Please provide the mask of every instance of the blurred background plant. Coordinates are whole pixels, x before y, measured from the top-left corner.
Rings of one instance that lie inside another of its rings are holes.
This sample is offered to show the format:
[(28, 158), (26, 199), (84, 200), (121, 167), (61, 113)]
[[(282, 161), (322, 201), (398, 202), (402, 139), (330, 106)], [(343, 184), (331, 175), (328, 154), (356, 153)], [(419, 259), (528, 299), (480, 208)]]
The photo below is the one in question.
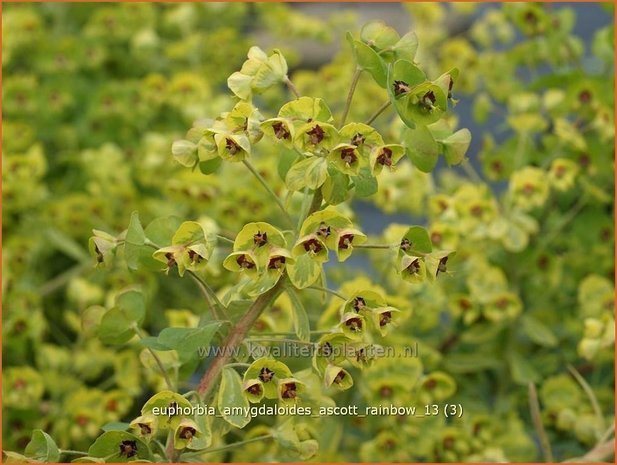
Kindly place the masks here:
[[(393, 244), (409, 222), (426, 224), (434, 244), (457, 250), (456, 262), (438, 283), (406, 284), (394, 275), (388, 250), (372, 250), (343, 264), (327, 264), (328, 286), (349, 295), (355, 287), (375, 287), (394, 305), (414, 311), (382, 344), (400, 347), (419, 342), (419, 358), (382, 362), (360, 374), (353, 368), (355, 389), (319, 393), (340, 405), (409, 404), (431, 401), (464, 405), (461, 419), (389, 417), (314, 419), (295, 429), (302, 440), (316, 439), (320, 450), (304, 455), (279, 437), (205, 455), (212, 462), (313, 458), (319, 461), (380, 461), (385, 451), (391, 461), (506, 461), (561, 460), (596, 453), (610, 439), (614, 407), (614, 229), (614, 98), (612, 5), (594, 6), (607, 17), (582, 39), (573, 32), (591, 10), (560, 5), (516, 4), (492, 5), (419, 3), (395, 6), (399, 18), (407, 17), (420, 45), (415, 59), (432, 79), (454, 66), (462, 72), (452, 92), (459, 103), (450, 124), (471, 127), (474, 137), (467, 161), (458, 169), (432, 159), (428, 168), (416, 156), (383, 173), (376, 196), (354, 202), (349, 211), (374, 243)], [(363, 7), (336, 6), (327, 21), (285, 4), (4, 4), (3, 9), (3, 442), (5, 450), (23, 451), (36, 428), (48, 432), (62, 449), (86, 449), (98, 435), (136, 417), (147, 399), (166, 385), (137, 339), (116, 348), (102, 343), (93, 335), (87, 319), (114, 301), (127, 286), (140, 285), (148, 306), (144, 326), (154, 336), (166, 327), (196, 327), (204, 310), (200, 294), (190, 282), (115, 265), (108, 270), (94, 270), (86, 245), (93, 229), (122, 232), (134, 210), (146, 223), (158, 216), (209, 217), (234, 235), (247, 222), (278, 217), (277, 208), (240, 167), (227, 163), (215, 177), (176, 164), (169, 149), (194, 121), (229, 110), (226, 78), (243, 63), (250, 45), (279, 46), (291, 67), (291, 77), (301, 94), (324, 99), (336, 115), (342, 112), (353, 71), (353, 55), (347, 43), (339, 43), (344, 30), (357, 30)], [(359, 80), (348, 120), (365, 122), (387, 98), (386, 92), (364, 73)], [(282, 299), (256, 323), (254, 334), (293, 331), (292, 304)], [(252, 162), (277, 192), (283, 192), (287, 162), (273, 153), (257, 153)], [(338, 302), (316, 296), (304, 300), (313, 329), (328, 329), (337, 317)], [(373, 123), (385, 137), (398, 139), (404, 126), (389, 108)], [(241, 441), (262, 436), (278, 420), (264, 417), (233, 433)], [(273, 114), (288, 97), (284, 87), (259, 97), (260, 112)], [(207, 279), (217, 291), (233, 285), (235, 277), (209, 264)], [(314, 50), (338, 50), (332, 61), (305, 57)], [(215, 448), (232, 441), (215, 428), (212, 443)], [(194, 390), (196, 379), (184, 376), (181, 390)], [(177, 354), (171, 350), (165, 366), (178, 369)], [(68, 452), (45, 459), (74, 459)]]

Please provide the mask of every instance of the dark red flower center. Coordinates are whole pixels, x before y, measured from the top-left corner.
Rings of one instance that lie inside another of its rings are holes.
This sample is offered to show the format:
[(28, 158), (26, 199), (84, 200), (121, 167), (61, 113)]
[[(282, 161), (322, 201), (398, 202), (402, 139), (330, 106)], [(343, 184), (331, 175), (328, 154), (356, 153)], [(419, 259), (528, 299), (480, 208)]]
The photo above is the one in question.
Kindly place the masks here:
[(297, 397), (297, 388), (296, 383), (285, 383), (282, 388), (281, 397), (284, 399), (293, 399)]
[(274, 132), (275, 137), (278, 139), (284, 139), (286, 140), (290, 138), (290, 133), (282, 122), (277, 122), (272, 125)]
[(377, 158), (377, 162), (382, 165), (385, 166), (391, 167), (393, 162), (392, 161), (392, 150), (388, 148), (383, 148), (380, 154)]
[(264, 246), (267, 242), (268, 241), (267, 234), (266, 232), (262, 233), (259, 231), (253, 236), (254, 244), (260, 247)]
[(352, 137), (351, 141), (351, 144), (356, 146), (357, 147), (365, 143), (365, 138), (362, 134), (358, 133)]
[(405, 82), (401, 80), (395, 80), (393, 84), (394, 92), (395, 96), (398, 96), (406, 93), (410, 91), (410, 86)]
[(351, 331), (356, 332), (363, 330), (362, 329), (362, 320), (359, 318), (349, 318), (345, 323), (345, 324)]
[(261, 395), (262, 391), (262, 387), (258, 384), (253, 384), (247, 388), (247, 391), (252, 395), (257, 395), (257, 396)]
[(419, 259), (416, 259), (410, 263), (406, 269), (410, 274), (415, 274), (419, 272), (420, 268), (420, 266)]
[(234, 155), (240, 151), (241, 151), (241, 147), (232, 139), (230, 138), (226, 138), (226, 148), (228, 152), (232, 155)]
[(346, 148), (341, 150), (341, 160), (343, 160), (347, 165), (351, 165), (357, 161), (357, 157), (355, 153), (355, 149), (351, 148)]
[(237, 264), (241, 267), (245, 269), (251, 269), (255, 268), (255, 264), (248, 256), (243, 254), (239, 256), (236, 260)]
[(137, 444), (135, 440), (124, 440), (120, 443), (119, 447), (120, 451), (120, 456), (125, 456), (123, 457), (129, 458), (135, 456), (137, 452)]
[(268, 269), (280, 269), (285, 264), (286, 260), (287, 259), (283, 256), (277, 256), (270, 258), (268, 264)]
[(379, 323), (380, 327), (383, 327), (390, 323), (392, 319), (392, 315), (390, 311), (389, 311), (381, 313), (379, 319)]
[(323, 248), (320, 242), (316, 239), (310, 239), (303, 243), (305, 251), (310, 252), (319, 253)]
[(307, 135), (309, 136), (309, 140), (311, 144), (316, 145), (321, 142), (324, 138), (325, 134), (325, 132), (319, 125), (315, 125), (311, 130), (307, 131)]
[(193, 438), (196, 432), (196, 429), (192, 427), (184, 427), (180, 430), (179, 435), (179, 439), (189, 440)]
[(341, 236), (338, 243), (338, 247), (341, 249), (349, 249), (352, 244), (354, 238), (354, 234), (346, 234)]
[(366, 307), (366, 304), (365, 299), (359, 296), (360, 297), (356, 297), (353, 302), (353, 307), (356, 312), (358, 312), (362, 309)]
[(275, 373), (275, 372), (271, 370), (266, 367), (263, 367), (260, 371), (259, 378), (262, 382), (266, 383), (271, 381)]

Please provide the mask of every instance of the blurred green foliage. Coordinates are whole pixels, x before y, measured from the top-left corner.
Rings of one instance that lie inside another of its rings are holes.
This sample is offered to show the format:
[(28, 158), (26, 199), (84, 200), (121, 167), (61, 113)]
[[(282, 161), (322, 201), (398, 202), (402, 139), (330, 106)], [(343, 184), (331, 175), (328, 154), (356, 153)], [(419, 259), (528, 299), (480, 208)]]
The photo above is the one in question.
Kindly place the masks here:
[[(324, 461), (532, 461), (541, 458), (537, 427), (529, 415), (528, 383), (537, 384), (543, 425), (557, 461), (583, 455), (598, 443), (614, 420), (614, 229), (614, 92), (612, 27), (599, 29), (587, 45), (571, 33), (576, 18), (570, 8), (511, 3), (477, 13), (476, 4), (406, 4), (418, 42), (406, 38), (404, 50), (436, 82), (445, 70), (459, 69), (451, 94), (471, 103), (475, 121), (492, 123), (490, 131), (472, 134), (482, 143), (480, 152), (459, 169), (441, 168), (434, 145), (442, 148), (459, 123), (456, 112), (429, 126), (405, 127), (418, 113), (400, 105), (385, 111), (373, 125), (387, 142), (406, 145), (406, 156), (392, 169), (355, 180), (355, 194), (387, 213), (406, 213), (422, 219), (435, 250), (457, 250), (435, 282), (402, 281), (398, 268), (408, 255), (394, 249), (354, 250), (354, 254), (368, 253), (371, 267), (329, 263), (324, 284), (345, 296), (372, 291), (380, 305), (400, 309), (394, 330), (366, 336), (380, 345), (401, 349), (419, 342), (419, 358), (390, 358), (344, 368), (353, 385), (341, 383), (341, 371), (323, 370), (320, 360), (286, 359), (268, 367), (285, 379), (280, 393), (263, 391), (266, 398), (281, 398), (292, 386), (309, 405), (387, 405), (462, 404), (462, 418), (377, 417), (220, 419), (180, 418), (161, 428), (177, 435), (176, 445), (191, 434), (199, 461), (313, 460)], [(251, 300), (236, 298), (240, 279), (222, 266), (230, 252), (247, 255), (236, 236), (249, 222), (264, 221), (287, 228), (277, 206), (241, 163), (224, 162), (188, 170), (172, 144), (190, 127), (212, 127), (214, 117), (235, 107), (225, 81), (243, 65), (256, 28), (271, 31), (293, 71), (288, 73), (301, 95), (323, 99), (337, 118), (342, 114), (356, 61), (363, 67), (347, 121), (367, 121), (393, 91), (391, 79), (380, 70), (396, 52), (388, 32), (356, 31), (333, 60), (316, 70), (296, 68), (300, 55), (285, 40), (305, 37), (327, 45), (350, 20), (345, 14), (327, 21), (305, 16), (283, 4), (133, 4), (5, 4), (3, 8), (3, 447), (42, 461), (72, 460), (69, 448), (112, 461), (164, 457), (147, 428), (159, 428), (151, 406), (190, 403), (185, 396), (170, 392), (160, 365), (180, 393), (194, 390), (203, 368), (192, 342), (220, 345), (223, 333), (190, 277), (159, 273), (170, 263), (165, 251), (158, 262), (140, 251), (150, 241), (164, 245), (179, 228), (197, 236), (194, 252), (206, 262), (183, 261), (215, 290), (231, 320), (244, 313)], [(337, 297), (309, 290), (283, 294), (256, 320), (249, 337), (257, 338), (283, 332), (336, 346), (337, 340), (309, 333), (347, 325)], [(304, 210), (303, 187), (291, 189), (288, 173), (297, 155), (265, 138), (249, 155), (256, 169), (293, 215)], [(257, 399), (234, 390), (264, 384), (252, 374), (258, 359), (241, 379), (232, 367), (225, 367), (219, 404), (245, 405)], [(252, 100), (264, 118), (273, 118), (291, 96), (281, 84)], [(397, 244), (412, 233), (407, 224), (386, 224), (382, 234), (368, 237), (370, 244)], [(450, 15), (477, 15), (468, 31), (450, 38), (445, 20)], [(339, 215), (359, 223), (348, 195), (331, 196)], [(124, 258), (94, 269), (87, 243), (97, 229), (90, 253)], [(346, 168), (341, 173), (313, 171), (335, 193)], [(237, 240), (232, 249), (223, 239), (211, 250), (208, 230)], [(15, 452), (6, 452), (5, 460), (26, 460)], [(238, 448), (217, 449), (239, 441), (250, 441)], [(251, 74), (251, 94), (260, 86)], [(187, 260), (182, 249), (173, 260)]]

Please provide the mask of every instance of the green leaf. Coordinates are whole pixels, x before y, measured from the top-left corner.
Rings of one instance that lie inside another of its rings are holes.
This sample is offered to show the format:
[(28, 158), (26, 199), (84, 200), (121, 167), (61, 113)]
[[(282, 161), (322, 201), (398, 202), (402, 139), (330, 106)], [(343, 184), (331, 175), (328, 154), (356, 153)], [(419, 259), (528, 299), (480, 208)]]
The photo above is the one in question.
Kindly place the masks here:
[(382, 50), (395, 45), (399, 41), (400, 37), (396, 30), (391, 27), (386, 25), (383, 21), (375, 20), (364, 25), (361, 30), (360, 36), (363, 42), (372, 45), (379, 50)]
[(233, 426), (238, 428), (242, 428), (250, 422), (250, 417), (246, 412), (249, 406), (248, 400), (244, 394), (242, 380), (234, 368), (226, 367), (223, 369), (221, 382), (218, 394), (218, 409), (224, 419)]
[(339, 171), (332, 167), (328, 167), (328, 176), (322, 187), (322, 193), (325, 200), (331, 205), (337, 205), (347, 200), (350, 196), (349, 187), (349, 176)]
[(126, 431), (129, 429), (130, 425), (129, 423), (123, 422), (113, 421), (115, 422), (109, 422), (102, 426), (101, 428), (104, 432), (111, 431)]
[(171, 238), (182, 222), (180, 218), (176, 216), (168, 216), (154, 219), (151, 223), (149, 223), (145, 230), (146, 237), (156, 244), (162, 247), (171, 244)]
[(471, 140), (471, 133), (466, 127), (457, 131), (453, 134), (445, 139), (440, 141), (444, 146), (444, 155), (449, 165), (456, 165), (462, 162), (469, 147)]
[(137, 270), (141, 254), (140, 249), (145, 245), (145, 234), (139, 219), (139, 215), (137, 211), (134, 211), (131, 216), (125, 239), (125, 248), (124, 248), (127, 265), (130, 270)]
[[(92, 457), (101, 458), (105, 458), (105, 462), (124, 463), (131, 461), (142, 460), (151, 460), (151, 453), (147, 444), (136, 436), (130, 433), (122, 431), (108, 431), (98, 437), (88, 450), (88, 455)], [(121, 453), (120, 447), (124, 441), (134, 441), (136, 448), (135, 455), (129, 457)]]
[(24, 452), (26, 456), (37, 461), (55, 463), (59, 462), (60, 452), (58, 447), (53, 439), (46, 433), (39, 429), (33, 431), (31, 440), (27, 445)]
[(299, 289), (305, 288), (311, 285), (319, 278), (321, 270), (322, 269), (319, 263), (311, 258), (308, 254), (303, 254), (296, 257), (296, 262), (287, 266), (287, 270), (291, 281), (294, 286)]
[(407, 129), (404, 134), (403, 138), (404, 144), (407, 149), (407, 153), (412, 162), (419, 170), (427, 173), (432, 171), (437, 163), (439, 152), (439, 144), (436, 142), (428, 128), (424, 126), (419, 126), (415, 129)]
[(292, 191), (298, 191), (303, 189), (306, 185), (306, 173), (309, 168), (314, 162), (314, 158), (310, 157), (301, 160), (295, 163), (289, 170), (286, 175), (285, 182), (288, 189)]
[(417, 252), (421, 254), (427, 254), (432, 252), (432, 243), (428, 231), (424, 227), (418, 226), (413, 226), (408, 229), (403, 238), (409, 240), (410, 244), (410, 249), (407, 251), (412, 255)]
[(221, 157), (217, 157), (212, 159), (204, 161), (199, 162), (199, 170), (205, 175), (209, 175), (215, 173), (219, 168), (223, 161)]
[(312, 161), (312, 163), (307, 167), (304, 178), (305, 185), (311, 189), (315, 190), (322, 186), (327, 177), (328, 163), (325, 158), (318, 157)]
[(374, 194), (378, 191), (378, 184), (377, 179), (372, 173), (370, 167), (365, 167), (360, 170), (359, 175), (351, 178), (353, 181), (355, 188), (355, 195), (358, 197), (368, 197)]
[(416, 34), (413, 32), (409, 32), (402, 37), (392, 48), (396, 59), (403, 59), (412, 62), (415, 58), (416, 53), (418, 48), (418, 40)]
[(262, 274), (257, 280), (251, 280), (247, 281), (246, 285), (242, 289), (242, 291), (251, 297), (256, 297), (266, 292), (276, 285), (281, 276), (281, 273), (267, 273)]
[(361, 69), (369, 72), (380, 87), (385, 88), (387, 84), (387, 69), (385, 63), (376, 51), (361, 41), (354, 40), (350, 33), (348, 33), (347, 38), (351, 45), (357, 64)]
[(192, 168), (196, 164), (198, 159), (197, 152), (197, 145), (191, 141), (185, 140), (179, 140), (173, 142), (172, 147), (172, 154), (175, 160), (182, 165), (186, 167)]
[(526, 385), (531, 382), (534, 383), (539, 381), (540, 376), (536, 369), (532, 366), (528, 360), (516, 352), (511, 352), (508, 357), (511, 375), (514, 382), (521, 385)]
[(143, 296), (140, 292), (133, 290), (129, 290), (119, 295), (116, 299), (116, 306), (107, 311), (103, 316), (97, 330), (97, 334), (102, 342), (110, 344), (122, 344), (127, 342), (134, 336), (135, 332), (133, 325), (142, 323), (145, 313), (145, 305)]
[(281, 145), (281, 149), (279, 155), (279, 161), (277, 167), (277, 171), (280, 177), (283, 181), (285, 180), (288, 172), (298, 157), (298, 154), (293, 150), (287, 148)]
[(209, 345), (212, 339), (220, 327), (222, 322), (209, 322), (203, 326), (196, 328), (187, 328), (169, 327), (162, 330), (157, 339), (158, 343), (170, 350), (175, 350), (182, 354), (198, 357), (198, 348)]
[(408, 85), (410, 89), (416, 89), (419, 85), (427, 83), (426, 76), (423, 71), (410, 61), (406, 60), (397, 60), (393, 65), (389, 66), (388, 70), (387, 89), (390, 99), (404, 124), (411, 128), (415, 128), (415, 122), (411, 108), (411, 104), (410, 100), (413, 93), (411, 91), (405, 94), (397, 96), (394, 91), (395, 81), (401, 81)]
[(522, 330), (533, 342), (546, 347), (553, 347), (557, 346), (558, 342), (557, 338), (548, 326), (545, 325), (533, 317), (528, 315), (523, 315), (521, 318)]
[(333, 119), (331, 111), (325, 102), (320, 98), (313, 98), (303, 96), (298, 99), (292, 100), (281, 107), (278, 116), (280, 118), (285, 118), (294, 121), (310, 121), (308, 120), (330, 123)]
[(294, 332), (301, 341), (310, 341), (310, 326), (308, 317), (305, 308), (294, 289), (288, 289), (287, 293), (289, 296), (292, 304)]

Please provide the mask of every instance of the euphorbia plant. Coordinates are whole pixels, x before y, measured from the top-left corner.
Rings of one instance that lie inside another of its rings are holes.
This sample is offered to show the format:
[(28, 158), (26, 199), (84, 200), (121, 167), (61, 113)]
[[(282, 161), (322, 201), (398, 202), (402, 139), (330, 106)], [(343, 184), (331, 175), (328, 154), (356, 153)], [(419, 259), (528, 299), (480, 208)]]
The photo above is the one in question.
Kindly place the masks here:
[[(356, 196), (368, 197), (378, 192), (380, 173), (395, 171), (405, 155), (431, 170), (441, 152), (450, 164), (462, 162), (470, 140), (469, 130), (450, 130), (448, 107), (452, 107), (458, 71), (453, 69), (431, 81), (414, 61), (417, 40), (412, 33), (403, 37), (381, 22), (365, 25), (358, 39), (348, 36), (356, 64), (345, 107), (335, 116), (324, 99), (300, 95), (289, 77), (285, 58), (277, 49), (270, 55), (253, 46), (243, 67), (228, 78), (228, 86), (236, 97), (230, 97), (230, 109), (213, 120), (198, 120), (183, 139), (173, 144), (172, 152), (178, 163), (214, 178), (223, 164), (242, 163), (279, 210), (266, 218), (257, 218), (237, 231), (211, 217), (181, 220), (174, 217), (156, 219), (144, 228), (135, 212), (127, 230), (118, 235), (96, 230), (89, 247), (99, 267), (123, 257), (130, 269), (156, 270), (193, 279), (203, 293), (209, 311), (195, 328), (168, 328), (155, 337), (143, 335), (144, 302), (139, 291), (126, 291), (109, 310), (102, 309), (94, 324), (96, 334), (106, 343), (123, 343), (137, 335), (168, 386), (149, 401), (127, 431), (104, 433), (91, 449), (90, 456), (125, 461), (135, 457), (179, 460), (209, 452), (214, 443), (212, 418), (193, 414), (189, 407), (200, 402), (215, 404), (230, 428), (245, 428), (251, 420), (245, 410), (228, 414), (229, 409), (276, 398), (281, 405), (319, 405), (314, 389), (354, 389), (351, 365), (363, 369), (376, 357), (371, 349), (385, 335), (394, 331), (400, 315), (409, 318), (411, 308), (398, 308), (390, 298), (368, 286), (353, 286), (354, 292), (346, 297), (328, 288), (324, 266), (330, 260), (345, 261), (360, 250), (374, 248), (399, 252), (390, 257), (399, 279), (418, 284), (447, 272), (447, 263), (454, 251), (434, 247), (426, 228), (411, 226), (390, 244), (369, 244), (366, 235), (353, 221), (347, 204)], [(259, 357), (252, 361), (240, 352), (257, 323), (283, 296), (291, 302), (293, 343), (318, 347), (311, 366), (309, 357), (290, 366), (277, 358)], [(392, 104), (407, 128), (395, 139), (382, 136), (372, 125), (378, 113), (365, 122), (347, 120), (358, 78), (366, 73), (389, 92), (381, 111)], [(282, 446), (307, 459), (316, 452), (314, 440), (300, 433), (305, 424), (299, 418), (272, 428), (270, 434)], [(318, 292), (332, 301), (339, 299), (340, 317), (318, 340), (312, 339), (320, 308), (305, 308), (303, 294)], [(178, 383), (196, 369), (197, 345), (206, 346), (220, 336), (221, 344), (192, 393), (176, 394)], [(258, 96), (277, 86), (288, 86), (292, 98), (270, 117), (258, 108)], [(264, 158), (279, 160), (279, 173), (285, 185), (277, 187), (266, 181), (252, 160)], [(222, 273), (234, 273), (227, 289), (216, 289), (209, 282), (213, 267), (223, 267)], [(172, 416), (153, 412), (153, 404), (168, 408), (187, 407)], [(173, 364), (161, 356), (171, 349), (179, 355)], [(159, 436), (167, 434), (165, 450), (157, 446)], [(227, 252), (222, 261), (213, 259), (221, 250)], [(244, 310), (238, 314), (235, 310), (241, 302)]]
[[(322, 38), (333, 30), (283, 6), (197, 4), (96, 6), (86, 24), (74, 8), (52, 17), (53, 7), (41, 15), (8, 4), (3, 50), (5, 127), (3, 301), (5, 436), (7, 447), (22, 451), (31, 459), (239, 461), (316, 459), (322, 461), (527, 461), (539, 459), (602, 458), (610, 439), (613, 401), (613, 175), (613, 93), (609, 70), (613, 65), (612, 30), (599, 29), (592, 45), (593, 73), (572, 28), (574, 15), (566, 8), (526, 4), (480, 9), (470, 4), (408, 4), (417, 34), (400, 35), (376, 22), (353, 34), (334, 60), (315, 71), (295, 67), (293, 49), (246, 52), (252, 38), (238, 36), (243, 14), (253, 14), (272, 31)], [(469, 136), (450, 109), (459, 98), (463, 112), (472, 105), (475, 122), (489, 121), (488, 129), (474, 128), (474, 139), (482, 141), (479, 164), (445, 167), (464, 159)], [(421, 419), (406, 415), (332, 416), (317, 409), (363, 406), (415, 408)], [(74, 60), (75, 42), (44, 39), (63, 34), (63, 20), (74, 21), (66, 30), (84, 32), (84, 57)], [(445, 14), (467, 15), (477, 13), (470, 30), (449, 38)], [(364, 212), (374, 206), (386, 213), (411, 213), (376, 225), (365, 221)], [(85, 78), (92, 85), (82, 97), (71, 91)], [(444, 418), (445, 403), (461, 410), (465, 414)], [(192, 129), (168, 151), (172, 140), (194, 121)], [(91, 260), (82, 250), (92, 227)], [(80, 108), (78, 123), (71, 121), (71, 108)], [(52, 93), (64, 69), (60, 94)], [(219, 93), (229, 75), (230, 93)], [(313, 407), (312, 418), (296, 409)]]

